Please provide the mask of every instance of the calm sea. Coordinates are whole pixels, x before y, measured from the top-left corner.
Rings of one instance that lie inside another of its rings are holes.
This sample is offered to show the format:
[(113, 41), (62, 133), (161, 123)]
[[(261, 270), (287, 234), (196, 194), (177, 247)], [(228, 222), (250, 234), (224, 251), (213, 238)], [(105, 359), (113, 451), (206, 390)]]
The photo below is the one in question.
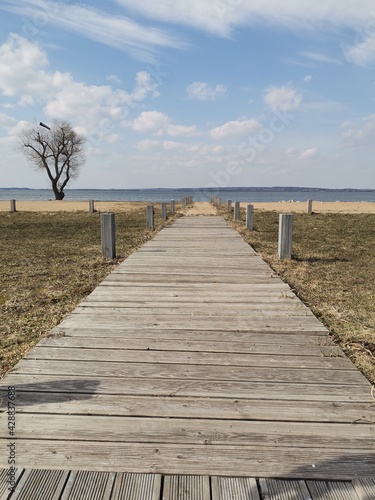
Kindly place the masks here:
[[(220, 196), (223, 201), (229, 200), (244, 202), (273, 202), (294, 200), (295, 201), (305, 201), (309, 199), (319, 201), (366, 202), (375, 202), (375, 190), (306, 190), (302, 188), (232, 188), (204, 188), (200, 189), (140, 189), (118, 190), (84, 189), (71, 189), (65, 191), (65, 200), (81, 200), (114, 201), (136, 201), (159, 202), (173, 199), (178, 201), (187, 196), (193, 196), (194, 201), (208, 201), (211, 196)], [(47, 189), (0, 189), (0, 200), (7, 200), (12, 199), (28, 201), (45, 200), (53, 199), (53, 194), (51, 190)]]

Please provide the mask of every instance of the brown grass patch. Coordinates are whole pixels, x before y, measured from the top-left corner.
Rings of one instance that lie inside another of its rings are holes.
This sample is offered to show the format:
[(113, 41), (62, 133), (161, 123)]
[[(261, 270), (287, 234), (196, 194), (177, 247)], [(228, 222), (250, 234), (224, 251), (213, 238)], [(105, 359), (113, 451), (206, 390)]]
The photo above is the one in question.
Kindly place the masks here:
[[(246, 241), (252, 245), (282, 278), (313, 311), (316, 316), (326, 325), (334, 339), (339, 343), (357, 366), (371, 382), (375, 384), (375, 219), (375, 214), (295, 214), (294, 218), (292, 259), (280, 261), (277, 255), (278, 223), (278, 213), (256, 211), (254, 219), (254, 231), (250, 232), (244, 228), (245, 211), (241, 209), (241, 220), (238, 224), (231, 222), (242, 235)], [(218, 211), (228, 220), (233, 220), (223, 207)]]

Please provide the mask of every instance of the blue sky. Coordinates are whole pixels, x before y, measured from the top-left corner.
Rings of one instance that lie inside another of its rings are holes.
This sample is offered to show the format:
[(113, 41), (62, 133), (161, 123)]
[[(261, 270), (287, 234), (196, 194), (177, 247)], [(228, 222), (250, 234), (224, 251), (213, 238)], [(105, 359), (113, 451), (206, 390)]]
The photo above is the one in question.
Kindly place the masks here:
[(303, 0), (144, 0), (81, 1), (68, 0), (2, 0), (0, 6), (0, 187), (49, 187), (46, 176), (33, 170), (17, 148), (17, 135), (28, 122), (67, 120), (87, 138), (87, 159), (79, 178), (69, 185), (73, 188), (116, 188), (236, 186), (289, 186), (375, 188), (375, 112), (375, 6), (372, 0), (326, 0), (322, 2)]

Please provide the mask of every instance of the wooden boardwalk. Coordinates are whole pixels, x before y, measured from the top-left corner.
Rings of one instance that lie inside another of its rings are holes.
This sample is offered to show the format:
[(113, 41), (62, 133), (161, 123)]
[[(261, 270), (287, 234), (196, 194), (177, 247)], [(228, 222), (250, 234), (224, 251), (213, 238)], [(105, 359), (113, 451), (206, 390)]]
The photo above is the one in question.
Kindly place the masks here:
[[(93, 474), (104, 495), (90, 498), (159, 498), (163, 489), (163, 498), (212, 499), (375, 499), (375, 481), (365, 477), (375, 476), (375, 410), (370, 384), (336, 346), (331, 345), (325, 328), (247, 244), (218, 217), (183, 217), (162, 231), (110, 274), (84, 302), (42, 341), (2, 380), (1, 449), (7, 450), (6, 387), (16, 387), (16, 452), (21, 486), (37, 484), (36, 475), (45, 473), (63, 492)], [(114, 493), (125, 481), (132, 481), (142, 494)], [(8, 461), (7, 451), (0, 454), (0, 498)], [(85, 498), (77, 494), (67, 493), (60, 498)]]

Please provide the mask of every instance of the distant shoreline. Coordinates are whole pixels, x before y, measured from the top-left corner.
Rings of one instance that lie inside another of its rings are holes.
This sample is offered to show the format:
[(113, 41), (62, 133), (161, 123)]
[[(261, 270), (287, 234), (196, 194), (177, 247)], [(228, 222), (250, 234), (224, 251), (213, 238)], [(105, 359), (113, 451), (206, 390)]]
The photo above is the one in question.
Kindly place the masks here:
[[(73, 188), (65, 190), (66, 193), (80, 191), (106, 191), (110, 192), (115, 191), (135, 192), (140, 191), (189, 191), (193, 192), (214, 191), (229, 192), (227, 191), (267, 192), (271, 191), (278, 192), (354, 192), (375, 192), (375, 189), (357, 188), (331, 188), (309, 187), (276, 186), (270, 187), (254, 187), (210, 187), (188, 188), (178, 187), (180, 188), (128, 188), (130, 189), (110, 188), (105, 189), (101, 188)], [(48, 188), (9, 187), (0, 187), (0, 190), (15, 191), (19, 190), (24, 191), (52, 191)]]
[[(53, 200), (51, 201), (16, 201), (16, 207), (18, 212), (43, 212), (47, 213), (56, 212), (88, 212), (89, 208), (89, 201), (57, 201)], [(352, 214), (367, 213), (375, 213), (375, 202), (327, 202), (313, 201), (313, 213), (348, 213)], [(306, 213), (307, 209), (307, 202), (287, 201), (281, 201), (277, 202), (251, 202), (256, 210), (266, 211)], [(126, 201), (95, 201), (95, 209), (99, 212), (103, 212), (107, 211), (120, 212), (137, 210), (151, 202), (143, 201), (136, 201), (132, 202)], [(197, 212), (205, 214), (212, 213), (212, 206), (207, 202), (196, 202)], [(0, 201), (0, 212), (10, 212), (10, 206), (9, 199), (6, 201)], [(249, 202), (242, 202), (240, 207), (244, 208)]]

